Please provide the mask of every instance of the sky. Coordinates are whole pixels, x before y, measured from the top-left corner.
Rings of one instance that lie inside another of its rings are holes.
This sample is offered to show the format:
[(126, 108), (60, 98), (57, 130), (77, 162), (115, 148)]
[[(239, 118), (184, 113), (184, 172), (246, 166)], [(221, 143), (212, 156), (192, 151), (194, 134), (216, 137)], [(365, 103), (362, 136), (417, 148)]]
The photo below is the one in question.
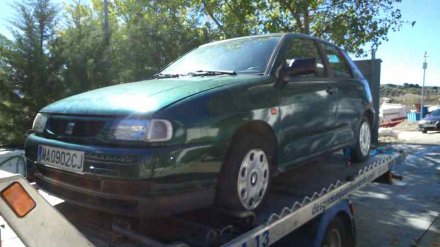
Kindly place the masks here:
[[(426, 72), (425, 86), (440, 86), (440, 0), (401, 0), (403, 1), (395, 6), (401, 10), (403, 20), (410, 22), (416, 22), (413, 27), (409, 24), (404, 24), (399, 31), (395, 32), (390, 31), (388, 35), (388, 41), (384, 41), (379, 47), (375, 57), (382, 60), (381, 69), (381, 84), (394, 83), (392, 84), (415, 83), (421, 85), (423, 80), (423, 69), (424, 55), (426, 50), (428, 56), (427, 59), (428, 66)], [(0, 0), (0, 33), (7, 37), (11, 37), (8, 27), (8, 20), (14, 16), (14, 11), (11, 5), (16, 0)], [(55, 3), (61, 4), (67, 0), (54, 0)]]

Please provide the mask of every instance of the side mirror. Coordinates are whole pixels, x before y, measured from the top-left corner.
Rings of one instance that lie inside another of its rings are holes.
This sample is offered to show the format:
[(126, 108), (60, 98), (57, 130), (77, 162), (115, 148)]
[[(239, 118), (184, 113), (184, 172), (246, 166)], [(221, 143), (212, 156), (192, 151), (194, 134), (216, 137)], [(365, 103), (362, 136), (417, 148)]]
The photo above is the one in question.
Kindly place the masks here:
[(288, 81), (290, 77), (293, 77), (302, 75), (313, 74), (317, 73), (317, 69), (316, 58), (298, 58), (296, 59), (288, 59), (282, 66), (281, 70), (279, 74), (279, 78), (283, 81)]

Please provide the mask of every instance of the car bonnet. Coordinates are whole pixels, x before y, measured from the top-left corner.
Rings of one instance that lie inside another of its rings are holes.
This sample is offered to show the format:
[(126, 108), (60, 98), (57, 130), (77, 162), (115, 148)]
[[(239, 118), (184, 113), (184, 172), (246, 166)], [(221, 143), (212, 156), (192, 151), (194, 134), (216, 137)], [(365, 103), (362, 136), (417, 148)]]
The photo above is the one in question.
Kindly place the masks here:
[(192, 77), (149, 80), (131, 83), (122, 84), (101, 88), (66, 98), (51, 104), (43, 108), (40, 112), (63, 114), (88, 115), (117, 115), (140, 114), (145, 114), (153, 112), (182, 99), (211, 89), (238, 82), (240, 76), (232, 76), (222, 75), (220, 76)]

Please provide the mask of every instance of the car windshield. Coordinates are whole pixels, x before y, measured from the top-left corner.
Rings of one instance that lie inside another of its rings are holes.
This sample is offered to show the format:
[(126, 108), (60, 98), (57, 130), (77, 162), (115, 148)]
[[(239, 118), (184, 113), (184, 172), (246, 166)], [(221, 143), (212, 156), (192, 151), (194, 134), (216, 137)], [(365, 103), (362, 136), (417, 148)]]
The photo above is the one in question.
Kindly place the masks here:
[(262, 37), (257, 37), (243, 38), (225, 41), (217, 42), (201, 46), (183, 56), (163, 70), (160, 74), (186, 74), (198, 71), (234, 71), (238, 73), (264, 73), (272, 53), (280, 40), (280, 36), (264, 36)]
[(430, 114), (433, 116), (440, 116), (440, 109), (434, 111)]

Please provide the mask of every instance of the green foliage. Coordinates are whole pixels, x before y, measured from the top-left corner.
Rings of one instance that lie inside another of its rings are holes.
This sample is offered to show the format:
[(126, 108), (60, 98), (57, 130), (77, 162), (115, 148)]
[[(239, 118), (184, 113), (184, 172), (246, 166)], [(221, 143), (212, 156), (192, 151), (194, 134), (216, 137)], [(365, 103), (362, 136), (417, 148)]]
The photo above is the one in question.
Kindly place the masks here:
[(72, 4), (65, 6), (65, 28), (60, 31), (56, 40), (53, 46), (53, 50), (58, 56), (63, 63), (63, 78), (66, 82), (67, 90), (67, 94), (74, 94), (88, 90), (112, 84), (111, 83), (113, 72), (109, 62), (112, 55), (109, 49), (109, 45), (105, 43), (104, 34), (100, 17), (91, 7), (78, 0)]
[(12, 23), (14, 27), (13, 31), (14, 43), (1, 36), (0, 57), (0, 70), (2, 71), (0, 75), (0, 117), (3, 121), (0, 124), (0, 144), (9, 143), (17, 144), (22, 143), (24, 134), (31, 126), (33, 118), (40, 108), (58, 98), (58, 92), (63, 91), (63, 84), (58, 72), (59, 72), (60, 65), (53, 56), (50, 47), (55, 37), (54, 29), (56, 13), (55, 8), (49, 4), (49, 0), (29, 0), (16, 5), (18, 16)]
[(147, 78), (163, 69), (166, 65), (184, 53), (203, 43), (210, 41), (209, 36), (206, 31), (198, 25), (197, 19), (190, 10), (189, 4), (185, 1), (115, 1), (118, 19), (121, 19), (117, 35), (113, 34), (113, 47), (118, 55), (114, 62), (118, 64), (119, 70), (117, 80), (122, 81), (139, 80)]
[(390, 30), (397, 31), (402, 24), (400, 10), (394, 6), (402, 0), (359, 0), (355, 1), (347, 0), (298, 0), (294, 1), (280, 0), (256, 0), (252, 1), (240, 0), (236, 1), (222, 0), (194, 0), (195, 5), (201, 5), (205, 13), (226, 37), (258, 33), (275, 32), (297, 32), (307, 34), (330, 41), (344, 48), (349, 52), (359, 55), (365, 54), (363, 46), (370, 43), (375, 49), (383, 40), (387, 40), (387, 35)]

